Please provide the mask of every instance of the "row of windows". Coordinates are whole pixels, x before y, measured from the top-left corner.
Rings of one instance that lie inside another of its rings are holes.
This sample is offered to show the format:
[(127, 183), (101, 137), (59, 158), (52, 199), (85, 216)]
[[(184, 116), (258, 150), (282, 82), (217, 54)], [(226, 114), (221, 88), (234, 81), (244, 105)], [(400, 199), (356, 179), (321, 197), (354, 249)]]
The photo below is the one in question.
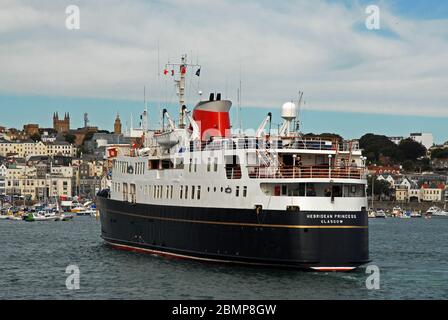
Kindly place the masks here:
[(197, 201), (201, 199), (201, 186), (190, 186), (191, 194), (191, 196), (189, 192), (189, 186), (187, 185), (181, 185), (180, 188), (179, 198), (182, 199), (188, 199), (190, 196), (193, 201), (196, 197)]
[(139, 162), (135, 163), (135, 166), (130, 165), (128, 162), (122, 161), (115, 161), (114, 166), (114, 171), (118, 171), (121, 173), (126, 174), (136, 174), (141, 175), (145, 173), (145, 162)]
[[(192, 172), (193, 162), (192, 158), (191, 160), (190, 158), (189, 167), (189, 172)], [(194, 159), (194, 172), (197, 172), (197, 159)]]
[[(216, 172), (218, 171), (218, 158), (214, 158), (213, 165), (213, 171)], [(210, 158), (208, 158), (207, 165), (207, 172), (210, 172), (211, 171), (212, 163), (212, 159)]]
[[(38, 180), (35, 185), (35, 183), (34, 180), (26, 180), (26, 182), (19, 183), (21, 182), (17, 181), (14, 181), (13, 185), (10, 180), (9, 182), (8, 180), (7, 185), (10, 186), (15, 186), (17, 187), (21, 185), (25, 186), (38, 186), (39, 184)], [(67, 189), (68, 183), (67, 181), (63, 181), (63, 187)], [(47, 181), (43, 180), (42, 180), (40, 184), (43, 186), (47, 183), (44, 183)], [(57, 181), (53, 181), (52, 185), (57, 186)]]
[(119, 161), (115, 161), (114, 166), (114, 170), (119, 171), (119, 172), (124, 174), (127, 173), (129, 164), (127, 163), (129, 162)]
[(141, 192), (143, 188), (144, 194), (144, 195), (148, 195), (150, 198), (159, 199), (165, 198), (166, 199), (172, 199), (173, 197), (173, 187), (172, 185), (168, 186), (158, 185), (151, 186), (153, 185), (145, 185), (144, 187), (140, 186)]
[[(218, 159), (217, 157), (213, 159), (212, 158), (208, 158), (207, 161), (207, 172), (211, 172), (213, 167), (213, 171), (216, 172), (218, 171)], [(197, 172), (198, 165), (197, 160), (198, 159), (190, 159), (188, 172)]]
[(289, 196), (312, 197), (365, 197), (365, 186), (360, 184), (356, 185), (331, 184), (327, 183), (296, 183), (282, 184), (262, 183), (261, 186), (262, 191), (267, 195), (274, 196)]
[(437, 195), (441, 193), (441, 190), (425, 190), (424, 193), (427, 194), (433, 195)]
[[(144, 195), (154, 199), (173, 199), (174, 185), (146, 185), (144, 186), (140, 186), (140, 190)], [(181, 185), (179, 188), (179, 199), (184, 199), (201, 200), (201, 193), (202, 189), (201, 186), (190, 185)], [(236, 186), (234, 191), (229, 187), (226, 188), (222, 187), (219, 188), (215, 187), (214, 188), (208, 187), (206, 192), (224, 192), (229, 194), (234, 193), (236, 197), (247, 197), (247, 193), (248, 189), (247, 186), (239, 187), (241, 186)], [(121, 183), (113, 183), (112, 186), (113, 191), (117, 192), (121, 192), (122, 188)], [(126, 199), (127, 197), (127, 188), (123, 185), (123, 193)]]
[[(139, 174), (140, 175), (145, 173), (145, 162), (139, 162), (135, 164), (135, 174)], [(129, 171), (128, 173), (130, 173)]]
[[(126, 173), (131, 174), (145, 174), (145, 162), (139, 162), (135, 164), (135, 167), (131, 165), (127, 162), (121, 161), (115, 161), (114, 166), (114, 170), (118, 171), (124, 174)], [(183, 164), (181, 160), (177, 161), (175, 166), (171, 161), (167, 162), (165, 160), (161, 162), (157, 161), (149, 162), (149, 169), (157, 169), (155, 170), (175, 168), (179, 169), (183, 168)], [(215, 158), (208, 158), (207, 163), (207, 172), (212, 172), (210, 171), (218, 172), (218, 157)], [(198, 163), (197, 159), (190, 159), (188, 170), (190, 172), (197, 172), (198, 168)]]

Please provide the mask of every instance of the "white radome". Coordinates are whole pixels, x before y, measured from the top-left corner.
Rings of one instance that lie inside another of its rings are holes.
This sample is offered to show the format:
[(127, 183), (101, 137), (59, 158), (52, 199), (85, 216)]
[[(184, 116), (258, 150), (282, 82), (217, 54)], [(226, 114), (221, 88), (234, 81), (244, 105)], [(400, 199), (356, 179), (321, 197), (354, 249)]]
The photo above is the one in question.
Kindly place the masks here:
[(295, 103), (291, 102), (287, 102), (282, 105), (282, 109), (281, 114), (282, 118), (286, 120), (291, 120), (296, 118), (297, 112), (297, 107)]

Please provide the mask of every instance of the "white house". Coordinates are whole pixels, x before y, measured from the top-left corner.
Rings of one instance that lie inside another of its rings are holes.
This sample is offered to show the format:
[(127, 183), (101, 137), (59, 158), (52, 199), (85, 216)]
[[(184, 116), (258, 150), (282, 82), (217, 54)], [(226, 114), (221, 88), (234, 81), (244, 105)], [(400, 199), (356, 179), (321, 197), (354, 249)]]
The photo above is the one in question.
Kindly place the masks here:
[(432, 133), (411, 133), (410, 136), (411, 139), (422, 144), (424, 146), (425, 146), (427, 150), (433, 146), (434, 142)]
[(410, 189), (412, 184), (410, 180), (408, 178), (404, 177), (405, 178), (400, 178), (395, 181), (395, 188), (400, 187), (400, 188), (409, 190)]
[(390, 187), (395, 187), (395, 182), (394, 178), (390, 175), (386, 174), (381, 174), (383, 175), (379, 175), (377, 178), (378, 181), (386, 181), (392, 186)]

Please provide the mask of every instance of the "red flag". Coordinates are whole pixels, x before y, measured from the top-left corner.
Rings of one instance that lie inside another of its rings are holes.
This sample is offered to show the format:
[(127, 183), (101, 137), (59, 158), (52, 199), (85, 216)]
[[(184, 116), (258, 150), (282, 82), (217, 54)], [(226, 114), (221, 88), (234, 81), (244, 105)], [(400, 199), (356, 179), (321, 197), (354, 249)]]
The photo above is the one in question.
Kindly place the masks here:
[(168, 74), (168, 70), (166, 69), (165, 68), (163, 72), (165, 76), (166, 75)]
[(116, 148), (112, 148), (108, 150), (109, 154), (109, 158), (113, 158), (117, 157), (118, 153)]
[(186, 72), (186, 68), (187, 67), (183, 66), (181, 68), (181, 74), (185, 74)]

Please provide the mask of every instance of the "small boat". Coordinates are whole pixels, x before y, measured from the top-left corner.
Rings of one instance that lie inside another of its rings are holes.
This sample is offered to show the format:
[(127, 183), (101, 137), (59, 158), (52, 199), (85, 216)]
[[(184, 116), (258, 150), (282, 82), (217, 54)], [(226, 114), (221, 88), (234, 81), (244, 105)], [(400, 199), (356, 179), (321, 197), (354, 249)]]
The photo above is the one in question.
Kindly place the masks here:
[(71, 213), (76, 213), (77, 216), (81, 216), (90, 215), (88, 214), (87, 213), (87, 208), (81, 205), (79, 205), (71, 209)]
[(443, 210), (439, 210), (439, 211), (433, 213), (432, 216), (432, 217), (437, 218), (435, 217), (440, 218), (448, 218), (448, 212), (447, 212)]
[(401, 217), (401, 216), (403, 213), (403, 211), (401, 207), (394, 207), (392, 210), (392, 216), (395, 217)]
[(400, 218), (405, 219), (410, 219), (411, 217), (412, 212), (409, 210), (405, 211), (400, 215)]
[(70, 213), (62, 213), (57, 215), (57, 219), (54, 221), (68, 221), (73, 219), (74, 217), (74, 215)]
[(423, 215), (419, 212), (415, 210), (411, 213), (410, 217), (413, 218), (421, 218), (422, 216)]
[(375, 217), (378, 218), (385, 218), (387, 217), (385, 211), (380, 209), (381, 210), (377, 210), (375, 214)]
[(438, 212), (442, 210), (440, 208), (436, 206), (433, 206), (431, 207), (426, 211), (426, 215), (433, 215), (433, 214)]
[(36, 213), (37, 212), (29, 213), (27, 216), (26, 215), (24, 220), (28, 222), (47, 221), (56, 221), (58, 218), (59, 217), (55, 214), (45, 214), (45, 212), (41, 212), (43, 211)]
[(63, 214), (62, 217), (62, 221), (69, 221), (73, 219), (74, 219), (74, 215), (70, 214)]
[(0, 215), (0, 220), (5, 220), (9, 219), (9, 216), (7, 215)]
[(21, 216), (17, 216), (11, 215), (12, 216), (7, 216), (7, 219), (10, 220), (15, 221), (19, 221), (23, 220)]

